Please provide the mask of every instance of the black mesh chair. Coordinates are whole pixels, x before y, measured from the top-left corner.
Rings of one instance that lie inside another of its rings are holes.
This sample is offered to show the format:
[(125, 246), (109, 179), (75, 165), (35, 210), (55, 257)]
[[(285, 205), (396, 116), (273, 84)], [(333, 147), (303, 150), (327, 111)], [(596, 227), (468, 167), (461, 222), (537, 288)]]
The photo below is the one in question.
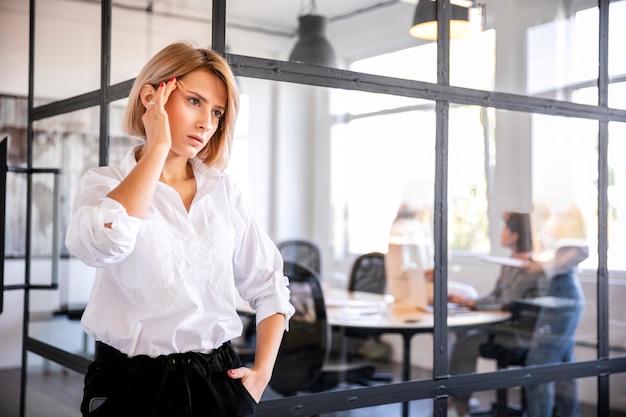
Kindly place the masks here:
[(375, 369), (371, 365), (353, 364), (343, 366), (343, 364), (330, 364), (329, 360), (331, 349), (331, 335), (330, 326), (327, 320), (325, 302), (318, 275), (312, 269), (296, 263), (285, 261), (284, 266), (284, 273), (290, 280), (291, 301), (296, 311), (289, 324), (289, 331), (284, 334), (277, 357), (272, 378), (269, 385), (272, 390), (285, 396), (291, 396), (301, 392), (321, 392), (338, 386), (342, 381), (353, 382), (372, 375)]
[[(528, 354), (528, 348), (520, 347), (510, 347), (501, 345), (496, 342), (496, 332), (489, 335), (488, 341), (479, 347), (480, 356), (487, 359), (492, 359), (496, 361), (497, 370), (502, 370), (514, 366), (520, 367), (525, 366), (525, 361)], [(480, 411), (472, 412), (472, 416), (517, 417), (523, 417), (526, 401), (525, 390), (522, 386), (521, 393), (521, 400), (519, 405), (508, 403), (508, 388), (500, 388), (496, 390), (496, 399), (492, 404), (490, 409)], [(512, 314), (510, 321), (512, 326), (514, 326), (522, 331), (526, 331), (530, 333), (534, 333), (541, 308), (528, 303), (521, 303), (513, 302), (509, 307)]]
[(379, 294), (385, 294), (387, 284), (385, 268), (385, 258), (384, 254), (377, 252), (372, 252), (361, 255), (355, 259), (350, 274), (348, 288), (351, 291), (361, 291)]
[(313, 391), (322, 373), (322, 369), (328, 358), (330, 350), (330, 330), (326, 315), (325, 305), (322, 290), (316, 275), (310, 268), (288, 261), (284, 261), (284, 273), (290, 280), (291, 303), (294, 305), (296, 312), (290, 320), (289, 331), (284, 334), (276, 361), (272, 378), (269, 384), (271, 389), (283, 395), (290, 396), (302, 391)]
[[(367, 292), (378, 294), (386, 294), (387, 283), (385, 267), (385, 258), (384, 254), (377, 252), (371, 252), (358, 256), (355, 260), (352, 266), (349, 278), (348, 290)], [(344, 335), (347, 339), (344, 343), (350, 344), (350, 339), (364, 342), (371, 337), (377, 344), (381, 345), (380, 337), (381, 333), (372, 332), (365, 329), (345, 329)], [(376, 373), (369, 378), (373, 381), (379, 381), (390, 382), (392, 378), (391, 374)]]
[(295, 263), (309, 267), (315, 272), (319, 274), (321, 273), (321, 255), (319, 247), (311, 241), (295, 239), (297, 240), (288, 240), (278, 243), (277, 246), (282, 256), (284, 261)]
[[(312, 242), (304, 240), (289, 240), (276, 244), (284, 260), (289, 263), (293, 263), (303, 265), (310, 268), (315, 272), (319, 274), (321, 270), (321, 257), (319, 247)], [(241, 318), (244, 323), (244, 333), (238, 342), (234, 346), (243, 363), (250, 363), (254, 361), (256, 336), (256, 328), (254, 319), (246, 316)]]

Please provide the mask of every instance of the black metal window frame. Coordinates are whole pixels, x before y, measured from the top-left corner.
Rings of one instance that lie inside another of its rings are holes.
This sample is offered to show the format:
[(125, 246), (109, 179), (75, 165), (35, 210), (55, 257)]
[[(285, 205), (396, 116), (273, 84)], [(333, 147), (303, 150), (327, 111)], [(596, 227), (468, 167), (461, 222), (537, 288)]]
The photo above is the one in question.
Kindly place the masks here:
[[(528, 96), (449, 86), (449, 40), (448, 25), (450, 0), (438, 1), (439, 18), (437, 52), (438, 56), (437, 83), (414, 81), (227, 53), (225, 45), (226, 13), (227, 0), (212, 0), (212, 47), (226, 56), (237, 76), (331, 88), (347, 89), (432, 100), (436, 106), (436, 125), (435, 256), (436, 274), (447, 277), (447, 165), (448, 113), (451, 104), (474, 105), (522, 112), (598, 120), (599, 149), (598, 172), (598, 210), (597, 329), (597, 360), (469, 375), (447, 375), (447, 288), (441, 280), (435, 280), (435, 319), (433, 351), (434, 366), (432, 379), (334, 392), (321, 393), (264, 401), (258, 406), (257, 415), (268, 416), (297, 414), (303, 416), (385, 404), (432, 398), (435, 402), (435, 416), (443, 417), (449, 395), (551, 381), (557, 373), (561, 379), (597, 377), (598, 396), (597, 415), (609, 415), (609, 379), (612, 374), (626, 372), (626, 357), (610, 358), (608, 340), (608, 288), (607, 247), (608, 123), (613, 122), (626, 122), (626, 111), (608, 108), (608, 40), (609, 0), (598, 0), (599, 14), (599, 46), (598, 107)], [(27, 193), (25, 273), (24, 284), (15, 289), (24, 289), (24, 315), (22, 364), (21, 417), (25, 410), (27, 352), (31, 352), (56, 362), (70, 369), (84, 373), (89, 362), (86, 358), (66, 352), (28, 336), (30, 290), (45, 290), (30, 284), (30, 255), (29, 246), (32, 192), (32, 153), (33, 123), (39, 120), (98, 105), (100, 112), (99, 164), (108, 164), (109, 103), (128, 96), (133, 79), (110, 86), (112, 0), (101, 0), (101, 89), (37, 107), (33, 106), (34, 90), (35, 12), (36, 0), (30, 0), (28, 103)]]

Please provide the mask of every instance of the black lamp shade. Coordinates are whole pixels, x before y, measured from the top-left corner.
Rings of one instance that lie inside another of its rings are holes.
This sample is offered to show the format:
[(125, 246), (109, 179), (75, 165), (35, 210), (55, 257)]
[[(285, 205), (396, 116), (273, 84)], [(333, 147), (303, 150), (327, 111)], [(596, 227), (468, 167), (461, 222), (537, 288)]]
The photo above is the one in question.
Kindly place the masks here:
[[(436, 1), (428, 0), (419, 0), (414, 14), (413, 25), (409, 31), (412, 36), (418, 38), (428, 40), (437, 40), (437, 5)], [(457, 5), (451, 4), (450, 31), (450, 38), (455, 38), (466, 34), (469, 30), (469, 8)]]
[(304, 15), (299, 17), (299, 38), (292, 51), (289, 58), (290, 61), (318, 65), (333, 67), (338, 67), (338, 60), (332, 47), (325, 36), (326, 24), (326, 19), (324, 16), (312, 15)]

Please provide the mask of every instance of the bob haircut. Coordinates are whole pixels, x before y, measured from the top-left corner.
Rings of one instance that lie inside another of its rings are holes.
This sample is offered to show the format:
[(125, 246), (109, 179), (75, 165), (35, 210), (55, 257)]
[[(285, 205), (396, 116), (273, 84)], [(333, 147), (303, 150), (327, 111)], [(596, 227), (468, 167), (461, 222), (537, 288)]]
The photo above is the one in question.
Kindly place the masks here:
[(129, 97), (123, 123), (123, 129), (127, 134), (146, 139), (145, 128), (142, 121), (142, 117), (146, 110), (141, 100), (140, 95), (141, 88), (146, 84), (150, 84), (156, 87), (162, 82), (167, 83), (171, 77), (182, 79), (190, 72), (200, 69), (205, 69), (214, 73), (225, 85), (227, 96), (226, 108), (224, 114), (220, 119), (216, 131), (207, 144), (197, 155), (205, 164), (224, 170), (228, 164), (233, 141), (234, 131), (239, 105), (239, 91), (232, 71), (226, 60), (217, 52), (207, 49), (196, 47), (187, 42), (178, 42), (165, 47), (146, 63), (134, 81)]
[(516, 249), (517, 253), (529, 252), (532, 251), (532, 237), (530, 217), (529, 213), (505, 212), (503, 216), (503, 219), (507, 228), (512, 232), (518, 234), (518, 238), (516, 244)]

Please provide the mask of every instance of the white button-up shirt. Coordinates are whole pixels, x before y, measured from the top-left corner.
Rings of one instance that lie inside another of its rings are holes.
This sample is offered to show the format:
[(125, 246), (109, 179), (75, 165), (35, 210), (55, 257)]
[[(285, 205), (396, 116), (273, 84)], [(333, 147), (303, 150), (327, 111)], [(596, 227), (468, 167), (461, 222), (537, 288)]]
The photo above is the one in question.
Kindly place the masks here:
[[(145, 219), (130, 217), (123, 206), (106, 195), (122, 181), (136, 164), (134, 148), (126, 156), (121, 165), (93, 168), (81, 179), (74, 202), (71, 222), (66, 235), (66, 244), (73, 254), (89, 265), (98, 268), (90, 298), (82, 319), (82, 325), (90, 336), (116, 348), (130, 356), (145, 354), (151, 356), (190, 351), (207, 352), (240, 335), (242, 324), (236, 310), (238, 292), (256, 312), (257, 322), (275, 313), (283, 313), (289, 320), (294, 310), (289, 301), (288, 281), (282, 272), (282, 258), (274, 243), (259, 226), (246, 206), (239, 190), (228, 176), (196, 159), (191, 160), (197, 186), (197, 192), (188, 213), (176, 191), (167, 185), (159, 183)], [(111, 223), (111, 228), (105, 228), (105, 223)]]

